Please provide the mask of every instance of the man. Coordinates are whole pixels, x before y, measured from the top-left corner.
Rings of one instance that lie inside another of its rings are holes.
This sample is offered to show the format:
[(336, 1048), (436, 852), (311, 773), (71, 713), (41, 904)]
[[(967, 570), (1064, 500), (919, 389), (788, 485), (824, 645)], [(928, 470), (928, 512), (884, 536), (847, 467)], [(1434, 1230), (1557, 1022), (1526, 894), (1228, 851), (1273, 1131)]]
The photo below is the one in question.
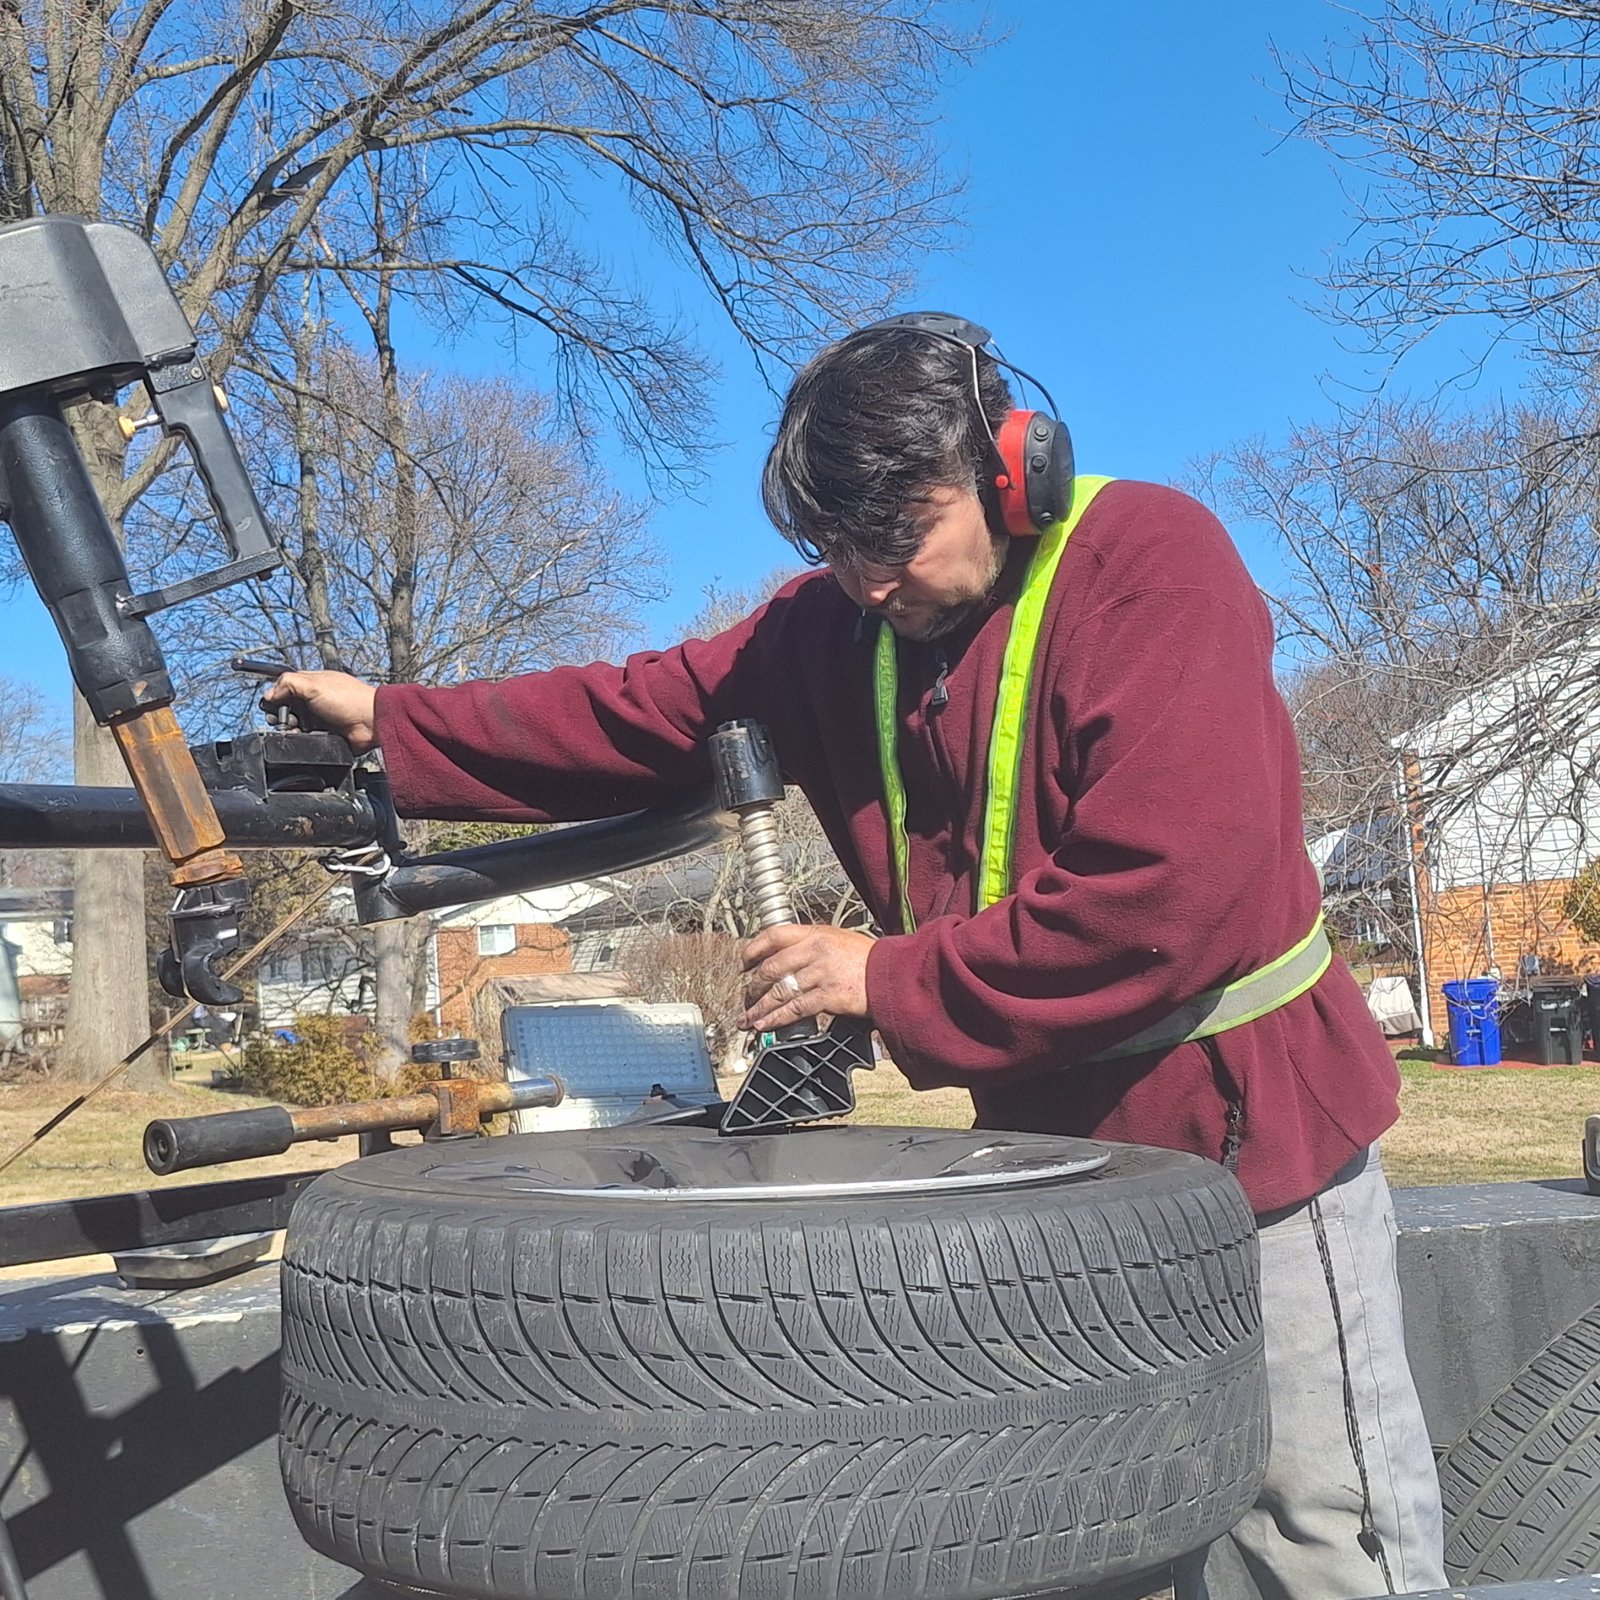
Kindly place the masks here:
[(1264, 1596), (1324, 1600), (1443, 1586), (1438, 1488), (1402, 1341), (1391, 1207), (1374, 1143), (1396, 1116), (1397, 1072), (1356, 986), (1320, 935), (1318, 882), (1303, 849), (1298, 750), (1271, 672), (1271, 620), (1222, 526), (1190, 498), (1149, 484), (1073, 478), (1054, 419), (1017, 411), (983, 330), (954, 318), (916, 313), (829, 346), (795, 380), (765, 473), (766, 505), (785, 537), (828, 570), (793, 581), (756, 614), (717, 637), (626, 661), (444, 689), (368, 686), (334, 673), (289, 673), (268, 698), (297, 697), (361, 749), (380, 743), (400, 807), (430, 816), (559, 821), (624, 812), (708, 782), (707, 737), (734, 716), (765, 721), (789, 779), (800, 785), (885, 933), (880, 939), (828, 927), (770, 928), (746, 946), (748, 1026), (762, 1030), (823, 1013), (867, 1020), (915, 1086), (970, 1088), (981, 1125), (1157, 1144), (1208, 1156), (1233, 1168), (1259, 1214), (1274, 1442), (1263, 1499), (1234, 1535), (1180, 1573), (1180, 1594), (1237, 1593), (1244, 1578)]

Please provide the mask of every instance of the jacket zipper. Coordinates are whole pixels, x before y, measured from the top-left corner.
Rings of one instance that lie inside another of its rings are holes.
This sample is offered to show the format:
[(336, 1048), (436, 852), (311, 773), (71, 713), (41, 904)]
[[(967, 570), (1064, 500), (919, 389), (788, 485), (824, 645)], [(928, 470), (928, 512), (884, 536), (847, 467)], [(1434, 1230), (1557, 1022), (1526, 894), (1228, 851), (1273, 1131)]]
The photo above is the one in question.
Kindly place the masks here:
[(946, 652), (941, 647), (935, 651), (937, 674), (928, 698), (925, 724), (937, 767), (946, 785), (951, 833), (950, 875), (952, 882), (959, 881), (965, 862), (965, 823), (963, 800), (939, 725), (942, 719), (938, 715), (949, 703), (948, 677), (950, 665)]
[(1199, 1041), (1210, 1063), (1214, 1084), (1225, 1105), (1225, 1130), (1219, 1157), (1220, 1164), (1231, 1173), (1237, 1174), (1240, 1149), (1244, 1133), (1244, 1109), (1242, 1093), (1232, 1074), (1225, 1065), (1215, 1039), (1208, 1037)]

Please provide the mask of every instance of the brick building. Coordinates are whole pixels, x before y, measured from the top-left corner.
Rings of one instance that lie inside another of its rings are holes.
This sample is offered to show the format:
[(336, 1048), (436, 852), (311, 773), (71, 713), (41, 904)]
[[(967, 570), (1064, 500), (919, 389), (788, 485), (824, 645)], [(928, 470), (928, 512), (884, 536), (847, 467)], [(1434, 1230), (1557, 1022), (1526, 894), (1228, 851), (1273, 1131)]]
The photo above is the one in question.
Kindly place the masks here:
[[(571, 971), (571, 940), (560, 924), (606, 895), (587, 883), (533, 891), (451, 910), (431, 918), (427, 949), (427, 1008), (449, 1033), (471, 1034), (474, 999), (492, 979)], [(325, 925), (296, 940), (286, 940), (263, 961), (258, 982), (260, 1025), (268, 1029), (292, 1026), (295, 1016), (310, 1014), (372, 1014), (376, 989), (369, 944), (355, 924), (352, 898), (342, 889), (333, 896)]]
[(430, 1008), (446, 1033), (473, 1034), (475, 1007), (480, 992), (496, 979), (533, 977), (573, 971), (572, 938), (561, 924), (604, 896), (590, 885), (577, 884), (514, 895), (449, 912), (436, 921), (430, 954)]

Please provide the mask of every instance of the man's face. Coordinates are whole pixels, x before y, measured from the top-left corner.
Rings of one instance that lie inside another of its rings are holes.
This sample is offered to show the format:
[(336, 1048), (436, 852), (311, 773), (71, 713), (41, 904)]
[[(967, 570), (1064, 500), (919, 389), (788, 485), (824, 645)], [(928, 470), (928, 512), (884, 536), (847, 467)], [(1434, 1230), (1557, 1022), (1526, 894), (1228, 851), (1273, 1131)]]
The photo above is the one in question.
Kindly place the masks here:
[(916, 554), (902, 566), (880, 566), (862, 562), (834, 569), (836, 579), (853, 604), (886, 618), (897, 635), (915, 641), (933, 640), (953, 632), (984, 603), (1003, 569), (1008, 541), (990, 532), (978, 494), (971, 490), (941, 487), (929, 490), (921, 500), (923, 532)]

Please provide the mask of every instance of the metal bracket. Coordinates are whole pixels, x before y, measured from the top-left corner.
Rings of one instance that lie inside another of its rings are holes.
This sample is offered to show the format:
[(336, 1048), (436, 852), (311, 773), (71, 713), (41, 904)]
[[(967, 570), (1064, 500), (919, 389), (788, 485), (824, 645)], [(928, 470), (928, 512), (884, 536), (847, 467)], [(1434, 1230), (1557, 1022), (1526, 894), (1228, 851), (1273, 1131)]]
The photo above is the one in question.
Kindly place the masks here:
[(267, 575), (282, 564), (281, 557), (275, 550), (231, 562), (219, 568), (169, 586), (118, 598), (117, 609), (121, 614), (131, 617), (143, 617), (234, 584)]
[(724, 1135), (777, 1130), (812, 1121), (847, 1115), (856, 1108), (852, 1072), (874, 1066), (869, 1032), (854, 1023), (836, 1019), (828, 1031), (797, 1039), (773, 1040), (760, 1051), (723, 1116), (719, 1130)]

